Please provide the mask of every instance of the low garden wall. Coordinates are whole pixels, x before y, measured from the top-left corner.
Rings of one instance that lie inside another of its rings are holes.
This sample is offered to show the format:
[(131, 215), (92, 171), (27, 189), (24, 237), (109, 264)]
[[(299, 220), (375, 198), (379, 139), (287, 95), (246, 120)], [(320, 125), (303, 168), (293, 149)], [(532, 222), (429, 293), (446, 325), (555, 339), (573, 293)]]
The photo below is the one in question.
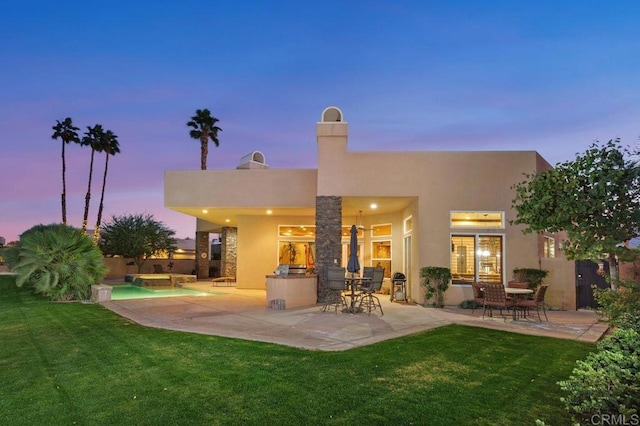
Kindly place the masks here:
[[(144, 264), (140, 273), (145, 274), (154, 274), (154, 265), (161, 265), (163, 270), (169, 273), (192, 275), (195, 265), (195, 260), (191, 259), (181, 259), (177, 260), (161, 259), (149, 259)], [(137, 265), (127, 265), (131, 260), (120, 258), (104, 258), (104, 264), (108, 269), (106, 279), (121, 279), (128, 274), (138, 274)], [(173, 265), (169, 271), (169, 264), (171, 261)]]

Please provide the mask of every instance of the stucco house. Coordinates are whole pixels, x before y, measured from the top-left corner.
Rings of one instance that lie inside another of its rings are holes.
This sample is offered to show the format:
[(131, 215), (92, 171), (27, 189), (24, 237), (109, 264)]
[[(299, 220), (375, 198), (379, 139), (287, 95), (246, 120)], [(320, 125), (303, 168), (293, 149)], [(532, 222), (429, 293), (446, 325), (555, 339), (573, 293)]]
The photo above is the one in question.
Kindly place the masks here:
[[(221, 275), (235, 276), (238, 289), (265, 289), (265, 275), (272, 274), (278, 264), (295, 264), (318, 270), (327, 264), (346, 266), (350, 226), (356, 224), (359, 230), (359, 257), (361, 266), (384, 266), (387, 279), (395, 272), (403, 272), (408, 278), (407, 294), (411, 300), (422, 304), (424, 296), (420, 281), (420, 268), (426, 266), (450, 267), (454, 277), (444, 303), (451, 305), (473, 298), (470, 282), (477, 281), (505, 283), (512, 279), (514, 268), (541, 268), (549, 271), (547, 301), (552, 307), (575, 310), (575, 263), (565, 260), (559, 247), (560, 235), (522, 234), (522, 227), (509, 225), (516, 215), (511, 207), (514, 196), (513, 185), (523, 179), (523, 174), (549, 169), (550, 165), (536, 151), (483, 151), (355, 152), (348, 149), (348, 125), (340, 108), (325, 108), (317, 125), (317, 169), (270, 169), (260, 150), (245, 156), (235, 170), (170, 170), (165, 172), (165, 207), (197, 218), (196, 243), (196, 262), (199, 277), (206, 278), (208, 273), (209, 233), (219, 233), (221, 240)], [(322, 297), (322, 282), (318, 291)]]

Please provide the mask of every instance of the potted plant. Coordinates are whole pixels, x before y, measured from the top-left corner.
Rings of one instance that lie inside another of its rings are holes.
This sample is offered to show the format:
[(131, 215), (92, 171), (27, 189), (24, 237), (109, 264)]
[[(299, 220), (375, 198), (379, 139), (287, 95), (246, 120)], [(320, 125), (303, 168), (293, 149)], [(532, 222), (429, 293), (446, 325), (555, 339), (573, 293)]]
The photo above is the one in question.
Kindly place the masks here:
[(447, 290), (452, 277), (450, 268), (428, 266), (421, 268), (420, 274), (422, 278), (422, 284), (425, 289), (425, 298), (423, 306), (426, 306), (429, 299), (434, 298), (433, 306), (440, 308), (444, 307), (444, 292)]

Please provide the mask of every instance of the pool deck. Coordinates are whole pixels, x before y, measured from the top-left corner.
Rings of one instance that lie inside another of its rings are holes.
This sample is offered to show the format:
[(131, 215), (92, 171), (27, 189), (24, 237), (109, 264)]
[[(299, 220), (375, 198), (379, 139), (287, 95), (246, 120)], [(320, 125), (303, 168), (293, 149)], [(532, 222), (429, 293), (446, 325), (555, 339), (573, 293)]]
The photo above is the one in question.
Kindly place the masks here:
[(241, 290), (234, 287), (215, 287), (208, 281), (185, 285), (185, 288), (203, 291), (216, 291), (210, 296), (189, 296), (111, 301), (102, 303), (103, 306), (141, 325), (179, 331), (273, 343), (312, 350), (339, 351), (425, 331), (449, 324), (459, 324), (525, 334), (589, 342), (597, 342), (607, 333), (608, 325), (599, 322), (594, 311), (547, 311), (549, 321), (539, 322), (535, 313), (526, 319), (512, 320), (509, 315), (506, 320), (498, 315), (482, 319), (482, 309), (470, 310), (455, 308), (438, 309), (399, 302), (390, 302), (389, 296), (379, 295), (384, 312), (382, 317), (379, 312), (352, 314), (330, 311), (322, 312), (319, 304), (311, 307), (283, 310), (275, 310), (266, 307), (266, 292), (262, 290)]

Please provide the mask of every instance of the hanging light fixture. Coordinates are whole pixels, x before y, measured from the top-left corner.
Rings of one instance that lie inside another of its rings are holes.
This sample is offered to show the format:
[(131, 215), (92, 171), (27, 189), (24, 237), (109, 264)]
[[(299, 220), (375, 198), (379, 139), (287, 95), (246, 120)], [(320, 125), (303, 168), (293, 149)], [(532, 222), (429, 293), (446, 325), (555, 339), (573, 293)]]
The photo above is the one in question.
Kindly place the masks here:
[(359, 229), (364, 229), (364, 227), (362, 217), (362, 210), (360, 210), (357, 216), (356, 221), (356, 227)]

